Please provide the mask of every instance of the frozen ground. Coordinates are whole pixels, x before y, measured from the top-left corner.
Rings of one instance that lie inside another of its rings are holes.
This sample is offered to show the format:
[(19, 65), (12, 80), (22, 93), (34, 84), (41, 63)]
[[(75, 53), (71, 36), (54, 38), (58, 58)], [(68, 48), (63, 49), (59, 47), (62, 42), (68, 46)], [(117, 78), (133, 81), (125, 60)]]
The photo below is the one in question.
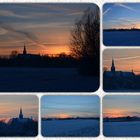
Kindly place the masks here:
[(140, 130), (139, 132), (140, 128), (140, 121), (137, 121), (133, 122), (104, 122), (104, 134), (105, 136), (116, 137), (123, 137), (121, 136), (126, 137), (131, 137), (131, 136), (133, 137), (140, 136)]
[(107, 46), (140, 46), (140, 31), (104, 31), (103, 36), (104, 44)]
[(58, 91), (62, 92), (67, 91), (71, 92), (74, 91), (87, 91), (91, 92), (96, 90), (98, 87), (99, 81), (97, 77), (82, 76), (77, 73), (76, 69), (72, 68), (26, 68), (0, 68), (0, 92), (44, 92), (51, 91), (53, 92)]
[(77, 136), (82, 137), (87, 136), (91, 137), (89, 136), (98, 136), (99, 134), (99, 121), (97, 120), (79, 120), (81, 119), (77, 120), (78, 119), (74, 120), (52, 120), (42, 121), (42, 135), (45, 136), (51, 136), (49, 137), (58, 136)]

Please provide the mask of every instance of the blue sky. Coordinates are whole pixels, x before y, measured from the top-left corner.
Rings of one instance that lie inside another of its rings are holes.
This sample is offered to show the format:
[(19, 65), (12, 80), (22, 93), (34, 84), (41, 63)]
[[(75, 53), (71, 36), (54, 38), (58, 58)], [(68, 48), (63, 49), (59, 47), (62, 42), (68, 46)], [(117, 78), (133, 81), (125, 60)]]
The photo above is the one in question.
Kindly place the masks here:
[(24, 42), (27, 46), (28, 52), (32, 53), (43, 54), (54, 54), (62, 52), (69, 53), (69, 49), (70, 33), (76, 20), (81, 18), (81, 17), (86, 9), (90, 8), (94, 10), (96, 6), (93, 4), (41, 4), (37, 3), (39, 4), (0, 4), (0, 51), (1, 55), (11, 54), (9, 53), (13, 50), (16, 50), (20, 52), (24, 49), (23, 48)]
[(41, 104), (41, 109), (42, 117), (62, 118), (73, 117), (98, 117), (99, 115), (100, 109), (99, 104), (99, 97), (97, 96), (43, 96)]
[(104, 29), (113, 28), (131, 28), (135, 27), (136, 28), (140, 28), (140, 16), (139, 18), (140, 12), (140, 4), (138, 3), (106, 3), (103, 7), (103, 27)]
[(104, 117), (114, 117), (131, 116), (136, 116), (140, 117), (140, 109), (139, 111), (140, 103), (140, 96), (136, 95), (129, 96), (123, 95), (115, 95), (111, 96), (105, 96), (103, 99), (103, 109)]

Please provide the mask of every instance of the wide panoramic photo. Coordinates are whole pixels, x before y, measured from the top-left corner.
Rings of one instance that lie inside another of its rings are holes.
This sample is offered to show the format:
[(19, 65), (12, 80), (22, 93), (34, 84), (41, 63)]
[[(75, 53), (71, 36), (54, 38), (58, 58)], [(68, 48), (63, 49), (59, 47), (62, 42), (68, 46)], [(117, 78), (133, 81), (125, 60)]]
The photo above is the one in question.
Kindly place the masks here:
[(23, 4), (0, 4), (0, 78), (1, 76), (0, 85), (0, 92), (92, 92), (97, 90), (99, 86), (99, 49), (100, 45), (99, 38), (99, 28), (100, 22), (99, 15), (99, 11), (98, 7), (94, 4), (90, 4), (86, 3), (80, 4), (77, 3), (73, 4), (56, 3), (53, 4), (49, 3), (45, 4), (35, 3), (26, 4), (22, 3)]
[(92, 96), (69, 96), (63, 95), (59, 96), (55, 95), (56, 96), (43, 96), (41, 101), (41, 116), (42, 120), (41, 123), (41, 127), (42, 135), (45, 137), (72, 137), (96, 137), (99, 135), (100, 129), (100, 101), (99, 97), (94, 95)]
[(104, 45), (109, 46), (140, 46), (140, 39), (139, 41), (140, 35), (140, 16), (139, 18), (140, 12), (140, 3), (105, 3), (103, 7), (103, 41)]

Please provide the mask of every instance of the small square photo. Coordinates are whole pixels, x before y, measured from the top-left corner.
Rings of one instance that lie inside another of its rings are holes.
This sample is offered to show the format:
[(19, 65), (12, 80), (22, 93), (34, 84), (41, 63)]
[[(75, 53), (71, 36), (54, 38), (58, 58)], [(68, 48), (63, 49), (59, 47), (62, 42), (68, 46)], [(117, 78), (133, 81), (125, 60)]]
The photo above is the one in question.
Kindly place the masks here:
[(36, 137), (38, 134), (38, 99), (36, 96), (28, 95), (0, 95), (0, 137)]
[(140, 63), (140, 50), (138, 49), (105, 49), (103, 53), (103, 87), (104, 91), (109, 92), (139, 92), (140, 90), (140, 71), (139, 67)]
[(104, 136), (109, 137), (140, 137), (140, 130), (139, 132), (140, 126), (140, 112), (139, 108), (140, 104), (140, 96), (138, 95), (108, 95), (103, 98), (103, 132)]
[(140, 12), (140, 3), (125, 3), (121, 2), (123, 3), (105, 3), (103, 6), (103, 42), (105, 46), (140, 46), (140, 16), (139, 18)]

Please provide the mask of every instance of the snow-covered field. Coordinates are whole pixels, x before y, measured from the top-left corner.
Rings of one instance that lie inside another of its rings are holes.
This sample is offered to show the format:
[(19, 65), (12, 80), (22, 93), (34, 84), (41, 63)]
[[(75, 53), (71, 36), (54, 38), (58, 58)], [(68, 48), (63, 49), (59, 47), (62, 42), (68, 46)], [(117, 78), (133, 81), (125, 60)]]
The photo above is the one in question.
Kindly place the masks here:
[(94, 91), (99, 88), (98, 87), (99, 82), (99, 78), (96, 77), (82, 76), (78, 74), (76, 69), (72, 68), (0, 68), (0, 92), (25, 92), (36, 92), (53, 91), (51, 92), (60, 91), (71, 91), (69, 92), (76, 91), (90, 91), (90, 92)]
[(134, 122), (104, 122), (104, 134), (105, 136), (116, 137), (123, 137), (121, 136), (126, 137), (131, 137), (131, 136), (133, 137), (140, 136), (140, 121), (136, 121)]
[(104, 44), (107, 46), (124, 46), (122, 45), (127, 46), (140, 46), (140, 38), (139, 40), (140, 36), (140, 31), (104, 31), (103, 36)]
[(74, 137), (79, 136), (79, 137), (90, 136), (88, 137), (92, 136), (94, 137), (99, 135), (99, 121), (97, 120), (89, 120), (91, 119), (83, 120), (77, 119), (75, 120), (52, 120), (42, 121), (42, 135), (45, 136), (51, 137), (56, 136), (76, 136)]

